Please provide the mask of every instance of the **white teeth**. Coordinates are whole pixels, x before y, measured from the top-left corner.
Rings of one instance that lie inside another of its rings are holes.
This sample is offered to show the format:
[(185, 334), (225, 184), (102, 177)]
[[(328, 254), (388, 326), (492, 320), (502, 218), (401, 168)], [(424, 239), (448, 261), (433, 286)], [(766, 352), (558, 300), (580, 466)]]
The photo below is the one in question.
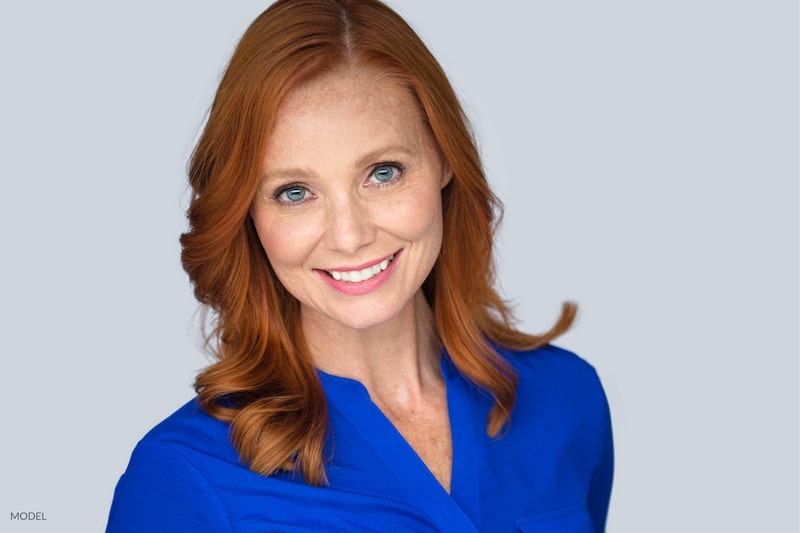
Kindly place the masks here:
[(395, 257), (393, 253), (390, 257), (372, 266), (359, 271), (327, 271), (336, 281), (355, 282), (365, 281), (385, 270)]

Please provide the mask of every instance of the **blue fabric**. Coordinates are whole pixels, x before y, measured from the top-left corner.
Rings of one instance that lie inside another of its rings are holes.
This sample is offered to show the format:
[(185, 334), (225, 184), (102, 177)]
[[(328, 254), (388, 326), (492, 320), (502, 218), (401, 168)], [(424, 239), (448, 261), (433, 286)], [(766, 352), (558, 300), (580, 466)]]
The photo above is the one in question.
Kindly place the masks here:
[(518, 395), (510, 429), (501, 439), (486, 436), (485, 423), (492, 399), (463, 379), (444, 353), (442, 365), (446, 383), (453, 444), (451, 495), (447, 493), (381, 411), (371, 402), (365, 388), (357, 381), (319, 372), (328, 401), (334, 453), (328, 472), (329, 487), (311, 487), (289, 473), (266, 477), (253, 473), (241, 464), (228, 438), (228, 425), (207, 416), (192, 400), (156, 427), (139, 442), (115, 492), (107, 532), (244, 532), (371, 531), (394, 532), (436, 531), (451, 532), (603, 532), (612, 482), (613, 454), (609, 412), (604, 392), (592, 367), (570, 352), (550, 346), (528, 352), (501, 352), (519, 373)]

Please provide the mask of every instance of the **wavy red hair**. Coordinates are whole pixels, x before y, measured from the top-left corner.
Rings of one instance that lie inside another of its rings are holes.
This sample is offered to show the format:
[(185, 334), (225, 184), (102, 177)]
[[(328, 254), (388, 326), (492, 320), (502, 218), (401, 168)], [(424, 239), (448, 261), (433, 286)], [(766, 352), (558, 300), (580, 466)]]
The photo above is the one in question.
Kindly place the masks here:
[(188, 214), (189, 230), (181, 236), (183, 265), (192, 282), (197, 299), (213, 314), (213, 330), (207, 336), (218, 361), (198, 374), (195, 384), (200, 404), (212, 417), (231, 422), (231, 438), (244, 464), (267, 476), (279, 471), (299, 472), (307, 483), (317, 485), (326, 483), (324, 452), (328, 422), (325, 397), (316, 370), (311, 363), (300, 326), (298, 302), (283, 288), (271, 269), (248, 214), (261, 175), (265, 149), (276, 112), (287, 93), (305, 81), (343, 66), (373, 69), (402, 79), (416, 97), (438, 145), (454, 176), (442, 193), (444, 230), (441, 254), (422, 289), (433, 309), (439, 338), (460, 373), (495, 399), (487, 421), (487, 433), (496, 437), (508, 422), (515, 401), (516, 379), (513, 369), (492, 347), (492, 343), (515, 349), (530, 349), (547, 343), (570, 327), (576, 307), (566, 303), (555, 326), (541, 337), (515, 331), (510, 310), (494, 288), (493, 242), (500, 205), (486, 182), (479, 155), (457, 97), (441, 67), (413, 30), (393, 10), (376, 0), (278, 0), (253, 22), (238, 44), (220, 84), (204, 130), (190, 161), (189, 179), (193, 192)]

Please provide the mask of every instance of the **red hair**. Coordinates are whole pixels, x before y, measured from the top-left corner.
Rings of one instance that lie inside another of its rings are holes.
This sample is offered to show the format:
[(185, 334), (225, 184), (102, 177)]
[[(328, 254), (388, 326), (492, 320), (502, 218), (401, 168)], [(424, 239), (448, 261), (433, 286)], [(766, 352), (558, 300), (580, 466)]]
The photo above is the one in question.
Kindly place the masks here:
[(441, 67), (413, 30), (393, 10), (376, 0), (278, 0), (253, 22), (238, 44), (219, 87), (204, 131), (190, 161), (189, 178), (193, 193), (188, 213), (189, 230), (181, 236), (183, 265), (192, 282), (197, 299), (213, 312), (213, 330), (207, 335), (218, 361), (198, 374), (195, 384), (201, 406), (212, 416), (230, 422), (232, 440), (244, 464), (267, 476), (279, 471), (299, 472), (307, 483), (317, 485), (326, 483), (324, 450), (328, 420), (324, 393), (308, 352), (299, 322), (299, 305), (275, 277), (248, 214), (261, 175), (265, 149), (276, 112), (287, 93), (306, 80), (344, 66), (368, 68), (401, 78), (415, 95), (436, 142), (454, 175), (442, 193), (444, 234), (440, 256), (422, 289), (435, 315), (437, 333), (455, 365), (466, 378), (495, 398), (487, 422), (487, 433), (496, 437), (508, 422), (515, 401), (516, 377), (510, 365), (492, 348), (492, 343), (514, 349), (528, 349), (545, 344), (569, 328), (577, 309), (566, 303), (555, 326), (542, 336), (531, 336), (513, 329), (509, 307), (496, 292), (492, 249), (500, 204), (488, 186), (469, 126), (456, 96)]

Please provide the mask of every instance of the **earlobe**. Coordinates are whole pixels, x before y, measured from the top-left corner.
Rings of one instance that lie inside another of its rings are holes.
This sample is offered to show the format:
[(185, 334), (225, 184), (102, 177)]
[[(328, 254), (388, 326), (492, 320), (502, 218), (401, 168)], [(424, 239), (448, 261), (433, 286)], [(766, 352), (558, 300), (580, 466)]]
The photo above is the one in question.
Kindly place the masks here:
[(441, 181), (440, 188), (443, 189), (448, 185), (453, 178), (454, 174), (450, 166), (447, 162), (444, 162), (444, 167), (442, 170), (442, 177)]
[(441, 181), (441, 187), (439, 188), (443, 189), (450, 183), (453, 177), (453, 175), (452, 171), (448, 171), (447, 173), (443, 174), (443, 177)]

